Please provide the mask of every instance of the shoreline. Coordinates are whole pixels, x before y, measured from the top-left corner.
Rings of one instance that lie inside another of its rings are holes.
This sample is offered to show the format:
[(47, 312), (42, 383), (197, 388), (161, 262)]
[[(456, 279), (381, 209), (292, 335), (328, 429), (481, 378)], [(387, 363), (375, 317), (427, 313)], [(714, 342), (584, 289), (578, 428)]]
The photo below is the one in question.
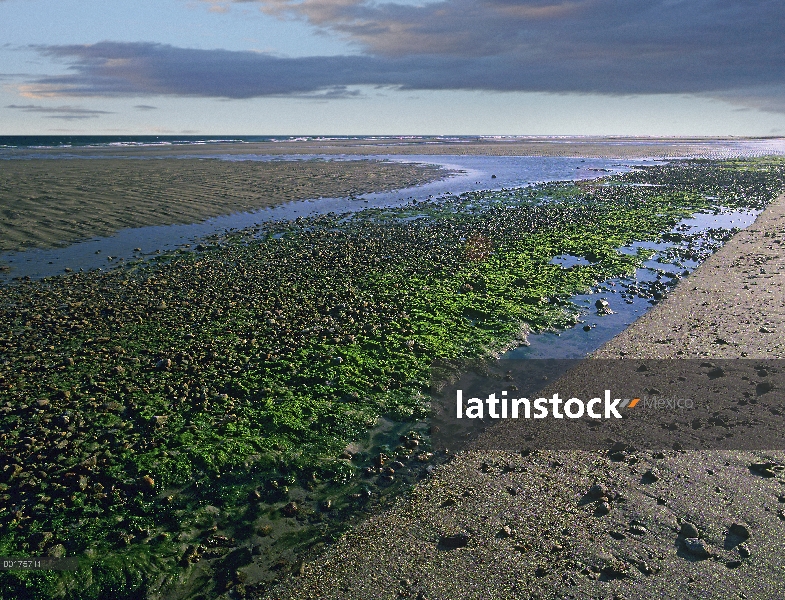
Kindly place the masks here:
[[(785, 591), (780, 566), (785, 558), (782, 478), (762, 478), (749, 466), (762, 462), (785, 464), (785, 451), (704, 451), (636, 452), (633, 460), (612, 461), (608, 452), (574, 451), (515, 453), (487, 450), (461, 452), (392, 508), (369, 519), (304, 568), (302, 576), (285, 581), (266, 598), (347, 598), (343, 590), (351, 589), (352, 598), (499, 598), (618, 597), (628, 598), (693, 597), (781, 597)], [(785, 242), (785, 194), (771, 203), (755, 222), (705, 261), (662, 302), (590, 356), (594, 358), (781, 358), (785, 353), (785, 303), (775, 294), (785, 282), (785, 264), (779, 246)], [(613, 501), (610, 515), (599, 517), (583, 499), (596, 482), (606, 487)], [(692, 524), (713, 554), (704, 559), (683, 551), (685, 523)], [(751, 534), (745, 543), (728, 542), (731, 524), (743, 524)], [(467, 540), (454, 550), (443, 543), (451, 535)], [(694, 335), (688, 325), (704, 319), (705, 326)], [(647, 469), (658, 474), (655, 483), (640, 477)], [(720, 336), (727, 336), (730, 343), (716, 343)]]
[[(324, 139), (318, 138), (268, 142), (235, 142), (223, 143), (134, 146), (50, 148), (6, 148), (4, 154), (10, 157), (23, 156), (34, 150), (39, 156), (135, 156), (142, 155), (152, 157), (176, 154), (182, 156), (210, 156), (220, 154), (238, 155), (249, 154), (265, 155), (308, 154), (357, 156), (368, 155), (408, 155), (417, 154), (440, 155), (535, 156), (634, 159), (645, 158), (689, 158), (730, 156), (746, 144), (749, 156), (783, 152), (783, 138), (685, 137), (642, 138), (618, 136), (599, 137), (595, 136), (578, 137), (574, 136), (517, 138), (462, 136), (447, 137), (437, 136), (416, 138), (398, 137)], [(751, 154), (749, 146), (761, 147)]]

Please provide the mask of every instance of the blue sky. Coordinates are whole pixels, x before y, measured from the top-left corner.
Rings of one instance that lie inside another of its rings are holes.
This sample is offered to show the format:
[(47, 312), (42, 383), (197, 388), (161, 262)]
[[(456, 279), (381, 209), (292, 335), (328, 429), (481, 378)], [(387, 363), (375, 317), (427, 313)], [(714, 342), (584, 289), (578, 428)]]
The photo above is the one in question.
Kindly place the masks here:
[(0, 134), (464, 134), (785, 135), (785, 5), (779, 0), (446, 0), (388, 2), (384, 0), (84, 0), (0, 0)]

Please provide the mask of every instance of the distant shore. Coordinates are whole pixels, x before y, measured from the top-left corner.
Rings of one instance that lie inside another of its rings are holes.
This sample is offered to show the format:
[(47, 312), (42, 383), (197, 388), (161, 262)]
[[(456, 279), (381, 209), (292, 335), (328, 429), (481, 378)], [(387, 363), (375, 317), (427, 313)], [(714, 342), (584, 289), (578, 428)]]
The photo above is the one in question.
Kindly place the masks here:
[[(136, 156), (151, 157), (171, 156), (260, 155), (338, 155), (361, 156), (384, 155), (456, 155), (573, 157), (630, 159), (637, 158), (722, 157), (736, 153), (749, 155), (782, 154), (784, 145), (782, 138), (692, 137), (653, 137), (533, 136), (529, 137), (439, 136), (383, 136), (379, 137), (335, 138), (294, 138), (286, 141), (246, 142), (212, 142), (208, 144), (167, 144), (140, 146), (88, 146), (41, 148), (34, 148), (35, 155), (49, 157), (65, 155), (116, 157)], [(1, 157), (24, 156), (30, 149), (3, 149)]]

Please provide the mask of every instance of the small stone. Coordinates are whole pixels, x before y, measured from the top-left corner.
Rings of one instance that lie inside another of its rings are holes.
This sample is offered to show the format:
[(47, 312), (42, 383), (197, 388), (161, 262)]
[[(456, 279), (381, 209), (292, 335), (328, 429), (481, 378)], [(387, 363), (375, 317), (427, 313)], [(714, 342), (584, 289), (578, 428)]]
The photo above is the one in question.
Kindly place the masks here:
[(281, 511), (283, 515), (290, 518), (295, 516), (299, 513), (300, 509), (298, 505), (294, 502), (290, 502), (283, 507), (282, 507)]
[(463, 531), (459, 533), (441, 535), (439, 539), (439, 545), (441, 548), (450, 550), (465, 547), (467, 546), (470, 539), (469, 535)]
[(604, 484), (597, 483), (592, 486), (587, 493), (588, 496), (594, 498), (607, 497), (609, 493), (608, 489)]
[(156, 364), (156, 368), (160, 370), (167, 370), (171, 369), (172, 365), (172, 360), (168, 358), (163, 358), (165, 359), (160, 359)]
[(603, 516), (609, 514), (611, 509), (609, 502), (600, 502), (597, 506), (595, 511), (597, 515)]
[(634, 524), (629, 527), (628, 531), (633, 535), (642, 536), (648, 532), (647, 528), (639, 524)]
[(684, 540), (685, 549), (690, 553), (698, 557), (705, 558), (711, 556), (711, 550), (707, 543), (701, 539), (693, 537), (689, 537)]
[(764, 477), (772, 478), (777, 476), (773, 468), (777, 466), (773, 463), (753, 463), (749, 465), (749, 469), (754, 472)]
[(649, 483), (657, 482), (660, 478), (658, 472), (654, 469), (648, 469), (644, 474), (642, 478), (644, 482)]
[(749, 539), (750, 533), (747, 527), (741, 524), (734, 523), (729, 529), (729, 533), (745, 540)]
[(681, 524), (680, 534), (686, 538), (699, 538), (699, 532), (696, 526), (689, 522), (686, 521)]
[(747, 558), (751, 556), (751, 552), (749, 548), (746, 544), (743, 543), (738, 545), (738, 549), (739, 555), (743, 558)]
[(150, 492), (155, 492), (155, 481), (150, 475), (146, 475), (139, 480), (139, 486), (143, 491)]
[(512, 537), (513, 533), (511, 528), (509, 526), (505, 526), (501, 528), (497, 534), (498, 537), (503, 538), (507, 538)]
[(710, 379), (714, 379), (725, 376), (725, 371), (720, 367), (716, 367), (712, 369), (707, 373), (707, 374)]

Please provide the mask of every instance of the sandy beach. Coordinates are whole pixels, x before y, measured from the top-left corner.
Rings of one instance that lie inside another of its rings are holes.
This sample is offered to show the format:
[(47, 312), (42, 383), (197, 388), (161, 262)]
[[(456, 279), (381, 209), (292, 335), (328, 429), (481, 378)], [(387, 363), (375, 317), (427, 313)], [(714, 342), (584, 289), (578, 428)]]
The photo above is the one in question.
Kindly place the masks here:
[[(621, 459), (607, 446), (591, 451), (499, 451), (489, 430), (482, 450), (470, 450), (446, 462), (428, 430), (427, 379), (433, 356), (478, 356), (520, 340), (521, 319), (535, 330), (588, 332), (567, 301), (579, 292), (616, 293), (614, 303), (667, 300), (594, 355), (599, 359), (780, 357), (780, 257), (785, 197), (774, 201), (752, 226), (687, 277), (682, 270), (700, 260), (702, 246), (731, 238), (730, 228), (685, 234), (672, 263), (657, 262), (658, 279), (637, 279), (643, 258), (616, 251), (638, 242), (656, 243), (696, 209), (717, 214), (717, 205), (762, 208), (780, 192), (784, 173), (779, 160), (764, 159), (747, 163), (695, 161), (634, 170), (585, 185), (565, 181), (514, 190), (478, 191), (360, 213), (353, 220), (333, 213), (209, 235), (200, 246), (135, 260), (105, 271), (77, 269), (40, 281), (21, 278), (0, 289), (4, 320), (0, 332), (3, 442), (1, 530), (11, 550), (81, 557), (79, 577), (106, 574), (98, 585), (152, 598), (408, 598), (715, 597), (716, 591), (766, 598), (781, 595), (783, 457), (769, 452), (625, 451)], [(79, 161), (51, 160), (36, 172), (29, 161), (9, 161), (26, 196), (48, 197), (47, 209), (79, 192), (85, 206), (117, 217), (117, 203), (98, 208), (122, 189), (151, 222), (159, 222), (157, 196), (168, 194), (172, 215), (187, 209), (180, 200), (185, 186), (207, 211), (264, 199), (253, 185), (280, 165), (282, 180), (318, 187), (335, 169), (372, 179), (389, 166), (389, 177), (440, 177), (445, 171), (422, 166), (359, 162), (223, 163), (207, 160), (93, 158)], [(576, 270), (552, 263), (555, 255), (592, 256)], [(693, 556), (684, 547), (692, 537), (707, 545), (706, 556)], [(233, 181), (232, 196), (214, 198), (223, 176)], [(138, 579), (151, 573), (166, 578), (152, 585)], [(299, 168), (328, 169), (306, 179)], [(46, 229), (49, 240), (63, 239), (63, 231)], [(488, 239), (506, 240), (488, 255)], [(347, 174), (336, 186), (360, 185)], [(729, 533), (746, 531), (743, 542)]]
[[(319, 558), (304, 566), (304, 573), (270, 594), (270, 598), (673, 598), (777, 598), (785, 595), (782, 565), (785, 560), (785, 487), (779, 468), (785, 461), (783, 451), (699, 451), (635, 452), (621, 460), (609, 458), (610, 451), (513, 453), (486, 450), (465, 452), (439, 468), (396, 506), (362, 524)], [(783, 358), (783, 300), (779, 291), (785, 280), (785, 270), (780, 245), (784, 242), (785, 196), (781, 196), (747, 229), (738, 234), (677, 287), (668, 298), (593, 355), (598, 358), (652, 359)], [(701, 550), (696, 553), (686, 550), (686, 539), (700, 539)], [(597, 497), (608, 501), (609, 514), (598, 514)], [(762, 474), (758, 465), (770, 465), (772, 470)]]
[(448, 172), (437, 167), (376, 161), (284, 161), (264, 162), (197, 159), (155, 158), (146, 152), (134, 151), (132, 160), (118, 158), (27, 160), (7, 160), (0, 162), (0, 252), (35, 247), (50, 247), (98, 236), (110, 235), (123, 228), (196, 222), (214, 216), (258, 209), (296, 200), (326, 197), (341, 197), (413, 186), (446, 176)]

